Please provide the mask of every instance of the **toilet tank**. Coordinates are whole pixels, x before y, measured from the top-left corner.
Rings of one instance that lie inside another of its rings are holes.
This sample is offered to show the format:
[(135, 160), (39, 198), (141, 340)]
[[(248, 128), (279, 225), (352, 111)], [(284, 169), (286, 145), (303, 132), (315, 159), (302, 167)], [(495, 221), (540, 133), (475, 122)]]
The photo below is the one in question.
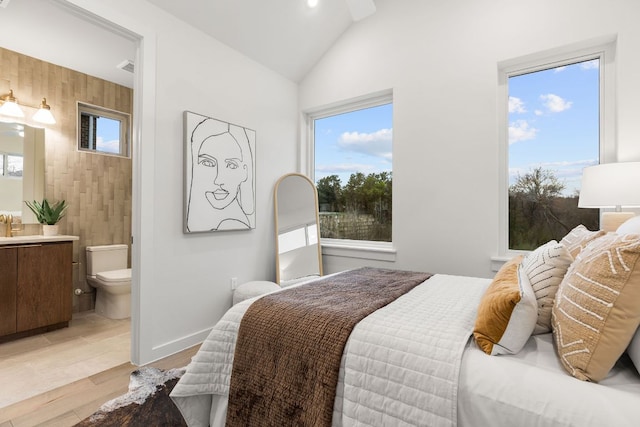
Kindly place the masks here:
[(128, 246), (124, 244), (116, 244), (112, 245), (92, 246), (86, 246), (87, 270), (87, 275), (94, 275), (101, 272), (124, 269), (127, 269)]

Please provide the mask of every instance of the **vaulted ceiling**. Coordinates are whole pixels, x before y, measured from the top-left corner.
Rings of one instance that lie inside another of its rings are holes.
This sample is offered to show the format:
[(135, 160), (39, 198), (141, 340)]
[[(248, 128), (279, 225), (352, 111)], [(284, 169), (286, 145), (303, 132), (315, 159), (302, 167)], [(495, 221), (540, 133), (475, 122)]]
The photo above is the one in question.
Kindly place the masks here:
[(374, 9), (373, 0), (320, 0), (315, 8), (310, 8), (305, 0), (148, 0), (148, 1), (271, 69), (294, 81), (299, 81), (352, 23), (369, 10)]
[[(376, 11), (373, 0), (319, 0), (317, 8), (310, 8), (305, 0), (146, 0), (158, 7), (206, 33), (268, 68), (295, 82), (300, 81), (330, 47), (354, 22)], [(133, 88), (133, 74), (118, 68), (119, 63), (135, 58), (135, 40), (125, 33), (117, 31), (97, 20), (90, 22), (72, 6), (63, 0), (4, 0), (0, 12), (0, 46), (59, 65)]]

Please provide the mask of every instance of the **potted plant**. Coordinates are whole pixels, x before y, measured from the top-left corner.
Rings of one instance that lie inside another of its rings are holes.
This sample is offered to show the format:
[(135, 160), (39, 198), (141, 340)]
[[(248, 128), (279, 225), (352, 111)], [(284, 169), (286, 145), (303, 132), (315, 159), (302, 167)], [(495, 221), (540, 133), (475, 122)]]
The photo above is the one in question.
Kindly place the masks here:
[(64, 200), (51, 204), (50, 204), (46, 198), (40, 203), (34, 200), (33, 202), (25, 201), (27, 205), (35, 215), (38, 222), (43, 225), (43, 236), (58, 235), (58, 223), (64, 216), (68, 206)]

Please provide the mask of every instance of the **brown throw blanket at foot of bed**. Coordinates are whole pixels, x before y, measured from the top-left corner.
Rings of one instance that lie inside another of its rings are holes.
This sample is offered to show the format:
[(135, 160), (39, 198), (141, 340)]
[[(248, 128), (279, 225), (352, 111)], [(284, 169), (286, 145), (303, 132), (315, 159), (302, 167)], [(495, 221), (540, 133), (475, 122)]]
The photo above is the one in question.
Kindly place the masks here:
[(230, 387), (227, 426), (330, 426), (341, 359), (346, 342), (354, 326), (367, 315), (386, 305), (429, 278), (431, 274), (373, 268), (361, 268), (332, 276), (318, 281), (265, 296), (254, 302), (248, 309), (241, 322), (236, 345)]

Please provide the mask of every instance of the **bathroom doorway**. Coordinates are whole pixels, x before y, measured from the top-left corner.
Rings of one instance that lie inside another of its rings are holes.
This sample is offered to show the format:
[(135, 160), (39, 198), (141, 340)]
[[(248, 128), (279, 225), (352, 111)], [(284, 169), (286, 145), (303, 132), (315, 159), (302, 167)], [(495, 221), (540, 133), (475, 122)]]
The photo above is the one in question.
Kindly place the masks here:
[[(83, 69), (82, 60), (94, 67), (104, 63), (99, 60), (92, 60), (88, 48), (99, 46), (102, 60), (121, 50), (120, 61), (127, 59), (136, 60), (141, 38), (130, 31), (126, 30), (75, 5), (73, 0), (33, 0), (29, 2), (13, 1), (0, 11), (0, 38), (4, 48), (34, 58), (74, 70), (78, 69), (87, 75), (98, 77), (108, 81), (113, 81), (98, 69)], [(21, 357), (28, 358), (30, 364), (46, 363), (46, 357), (63, 357), (65, 368), (59, 370), (90, 375), (96, 372), (85, 371), (79, 364), (72, 368), (75, 359), (93, 357), (84, 353), (79, 344), (66, 349), (58, 345), (84, 342), (94, 344), (89, 346), (92, 354), (101, 357), (100, 362), (92, 363), (94, 369), (108, 368), (104, 363), (120, 364), (123, 356), (127, 361), (134, 360), (131, 342), (131, 324), (136, 324), (131, 319), (113, 322), (97, 317), (90, 311), (76, 311), (69, 328), (0, 345), (0, 360), (18, 361)], [(137, 77), (135, 67), (133, 72), (117, 69), (115, 62), (100, 66), (110, 73), (115, 70), (125, 76), (133, 90), (142, 79)], [(103, 241), (98, 243), (131, 243), (134, 214), (129, 214), (127, 220), (129, 224), (126, 232), (122, 233), (118, 242)], [(74, 272), (74, 287), (84, 276), (84, 269), (76, 266)], [(81, 263), (84, 247), (77, 247), (74, 259)], [(134, 115), (132, 135), (139, 135), (138, 123)], [(42, 376), (41, 382), (54, 386), (57, 382)], [(128, 185), (137, 180), (130, 171)], [(50, 132), (52, 136), (60, 141), (58, 130)], [(137, 151), (134, 137), (132, 147), (134, 159)], [(134, 203), (132, 194), (129, 201), (132, 212)], [(136, 319), (137, 311), (134, 307), (131, 318)], [(89, 225), (84, 234), (94, 233)], [(65, 234), (79, 233), (75, 230), (67, 230)], [(75, 381), (75, 376), (69, 375), (68, 382)], [(135, 168), (133, 160), (129, 160), (131, 169)], [(128, 84), (118, 80), (117, 85)], [(54, 84), (48, 88), (54, 93)], [(83, 201), (75, 206), (85, 206)], [(91, 37), (105, 37), (100, 40)], [(5, 32), (12, 34), (5, 37)], [(69, 55), (70, 51), (78, 54)], [(39, 34), (43, 37), (33, 37)], [(136, 96), (134, 91), (131, 98)]]

